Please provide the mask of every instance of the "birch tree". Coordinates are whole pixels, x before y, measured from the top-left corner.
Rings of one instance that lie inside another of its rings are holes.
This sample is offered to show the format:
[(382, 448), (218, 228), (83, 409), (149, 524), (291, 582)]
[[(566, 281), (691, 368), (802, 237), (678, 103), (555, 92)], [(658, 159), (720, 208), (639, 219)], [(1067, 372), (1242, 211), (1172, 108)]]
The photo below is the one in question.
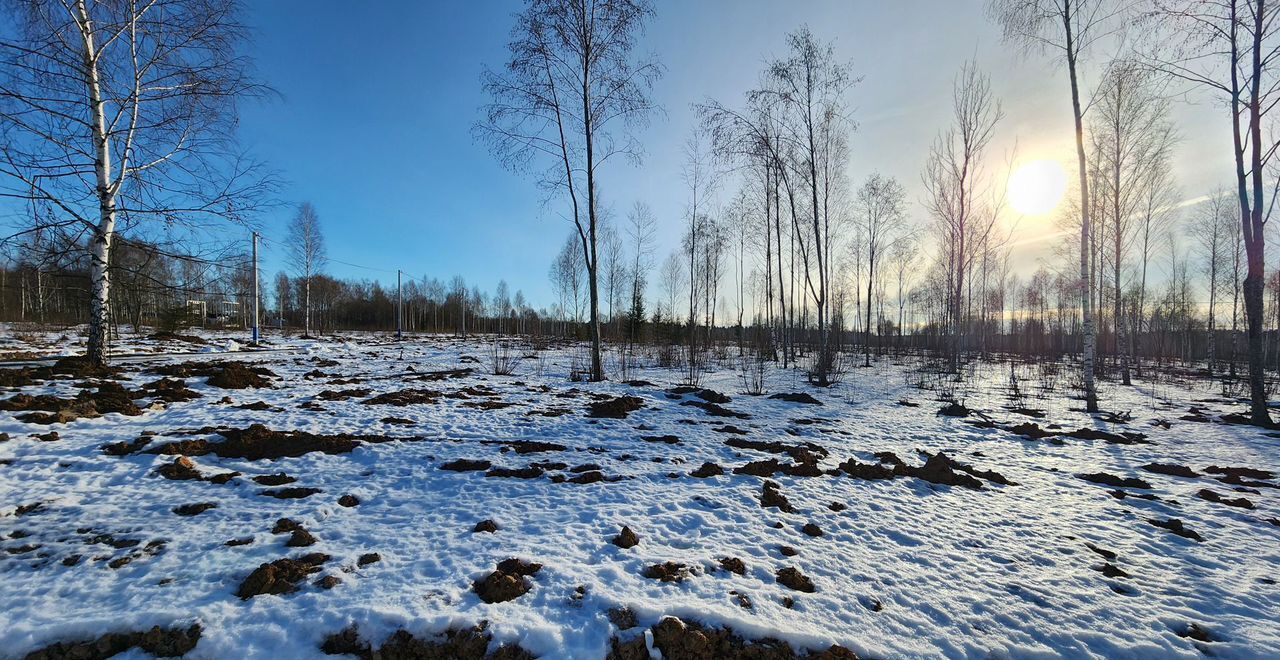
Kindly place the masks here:
[(32, 0), (6, 3), (0, 14), (15, 26), (12, 40), (0, 40), (0, 195), (28, 204), (35, 229), (55, 230), (68, 236), (86, 258), (91, 287), (87, 360), (96, 365), (106, 364), (113, 250), (119, 234), (162, 223), (166, 228), (189, 227), (218, 219), (244, 223), (269, 191), (269, 177), (240, 153), (233, 142), (238, 100), (265, 91), (252, 79), (249, 61), (238, 53), (248, 32), (240, 22), (241, 5), (233, 0)]
[(1150, 65), (1177, 80), (1202, 89), (1224, 104), (1223, 120), (1230, 121), (1235, 184), (1245, 256), (1245, 275), (1242, 289), (1247, 330), (1251, 420), (1255, 424), (1270, 426), (1265, 378), (1264, 348), (1265, 237), (1267, 221), (1275, 201), (1275, 186), (1264, 179), (1267, 169), (1275, 163), (1280, 141), (1269, 129), (1273, 110), (1280, 101), (1280, 3), (1273, 0), (1154, 0), (1152, 10), (1145, 16), (1153, 22), (1165, 47), (1152, 49), (1148, 56)]
[(327, 260), (327, 252), (318, 214), (311, 202), (302, 202), (287, 227), (287, 258), (297, 277), (303, 281), (303, 304), (304, 336), (311, 336), (312, 324), (312, 312), (311, 297), (313, 280), (322, 272)]
[(475, 129), (505, 166), (521, 172), (535, 163), (544, 164), (539, 181), (553, 194), (569, 200), (568, 218), (573, 222), (584, 258), (590, 302), (591, 380), (605, 379), (601, 345), (598, 244), (601, 227), (598, 182), (599, 168), (616, 157), (640, 158), (641, 148), (629, 131), (643, 126), (655, 108), (648, 92), (663, 70), (656, 59), (636, 57), (636, 42), (654, 11), (648, 0), (529, 0), (516, 22), (508, 48), (511, 56), (503, 71), (484, 70), (481, 83), (492, 101), (483, 108), (484, 118)]
[(865, 345), (864, 366), (869, 367), (871, 356), (872, 300), (873, 286), (879, 274), (877, 268), (884, 257), (884, 253), (893, 246), (902, 235), (905, 221), (906, 191), (896, 179), (875, 173), (871, 175), (857, 192), (855, 203), (857, 207), (867, 262), (867, 303), (865, 319)]
[(1079, 68), (1094, 43), (1109, 35), (1108, 29), (1117, 21), (1117, 5), (1110, 0), (988, 0), (988, 13), (1001, 26), (1005, 40), (1019, 45), (1025, 50), (1049, 51), (1062, 54), (1068, 74), (1077, 155), (1080, 202), (1080, 279), (1083, 342), (1082, 351), (1082, 373), (1087, 411), (1098, 412), (1098, 403), (1094, 371), (1096, 332), (1091, 282), (1092, 226), (1089, 186), (1089, 170), (1085, 146), (1084, 117), (1085, 105), (1082, 101)]

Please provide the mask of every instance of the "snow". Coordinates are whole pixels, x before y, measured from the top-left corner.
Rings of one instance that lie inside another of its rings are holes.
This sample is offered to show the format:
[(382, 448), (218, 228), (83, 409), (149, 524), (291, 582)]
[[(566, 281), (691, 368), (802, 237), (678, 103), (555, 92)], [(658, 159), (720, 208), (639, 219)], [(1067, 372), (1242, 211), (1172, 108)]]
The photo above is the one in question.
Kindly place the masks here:
[[(1146, 432), (1153, 444), (1120, 445), (1068, 438), (1059, 446), (937, 415), (936, 391), (919, 390), (913, 366), (882, 359), (830, 389), (807, 388), (798, 372), (771, 371), (770, 392), (809, 392), (825, 404), (813, 406), (744, 395), (738, 373), (728, 365), (710, 372), (702, 385), (732, 396), (727, 408), (752, 415), (746, 420), (714, 418), (665, 394), (682, 373), (649, 366), (630, 374), (656, 387), (568, 382), (577, 347), (549, 349), (510, 376), (486, 375), (487, 342), (422, 337), (397, 345), (387, 337), (352, 335), (339, 340), (269, 339), (273, 347), (297, 350), (256, 355), (246, 348), (230, 359), (260, 362), (280, 376), (273, 389), (222, 390), (188, 378), (202, 398), (131, 417), (113, 414), (51, 427), (17, 422), (13, 413), (0, 412), (0, 460), (0, 547), (40, 544), (38, 551), (0, 554), (0, 657), (19, 656), (53, 642), (200, 621), (205, 631), (191, 657), (319, 657), (322, 638), (353, 623), (375, 644), (400, 628), (423, 635), (487, 620), (496, 642), (515, 642), (542, 658), (603, 658), (616, 631), (606, 615), (611, 608), (629, 606), (647, 627), (666, 615), (732, 628), (748, 638), (774, 636), (809, 649), (841, 644), (869, 657), (1197, 657), (1203, 647), (1219, 657), (1280, 656), (1280, 528), (1265, 521), (1280, 516), (1280, 489), (1242, 494), (1208, 476), (1191, 479), (1144, 472), (1146, 462), (1280, 469), (1275, 438), (1253, 427), (1179, 421), (1189, 405), (1219, 412), (1239, 411), (1236, 402), (1206, 403), (1213, 390), (1167, 381), (1102, 391), (1109, 409), (1134, 413), (1128, 425), (1106, 424), (1075, 410), (1061, 375), (1055, 391), (1025, 404), (1046, 410), (1046, 420), (1031, 420), (1005, 411), (1009, 366), (982, 367), (957, 393), (965, 404), (1002, 421)], [(106, 456), (98, 447), (154, 430), (157, 444), (190, 437), (170, 434), (211, 425), (243, 428), (257, 421), (277, 430), (384, 435), (418, 439), (361, 445), (352, 453), (259, 461), (193, 456), (202, 473), (244, 472), (229, 484), (166, 480), (153, 473), (173, 456)], [(889, 481), (774, 475), (796, 513), (760, 508), (760, 477), (732, 474), (731, 468), (776, 455), (724, 445), (730, 437), (816, 443), (829, 450), (823, 469), (850, 458), (875, 464), (874, 452), (891, 451), (916, 466), (919, 448), (1004, 475), (1017, 484), (972, 490), (903, 477)], [(299, 408), (322, 390), (368, 387), (373, 395), (414, 387), (447, 392), (474, 385), (488, 385), (513, 407), (482, 411), (454, 398), (404, 407), (363, 405), (362, 398), (318, 402), (324, 412)], [(239, 600), (233, 592), (260, 563), (313, 551), (334, 557), (296, 593)], [(538, 461), (593, 464), (620, 481), (584, 485), (441, 470), (439, 465), (461, 457), (516, 468)], [(508, 603), (485, 604), (470, 587), (508, 556), (543, 563), (530, 592)], [(1159, 501), (1117, 498), (1074, 474), (1099, 471), (1147, 479)], [(281, 472), (323, 492), (296, 501), (262, 497), (250, 477)], [(639, 396), (646, 406), (625, 419), (589, 419), (584, 412), (594, 393)], [(320, 540), (308, 549), (289, 548), (269, 529), (281, 516), (297, 520)], [(696, 574), (682, 583), (665, 583), (641, 576), (646, 566), (667, 561), (690, 564)], [(816, 593), (798, 593), (774, 582), (775, 571), (793, 565), (815, 581)], [(566, 451), (517, 455), (494, 441), (537, 440), (568, 445)], [(1179, 518), (1206, 538), (1201, 544), (1148, 524), (1146, 518)], [(135, 549), (85, 544), (85, 528), (142, 541)], [(468, 379), (406, 383), (414, 372), (474, 367)], [(1132, 577), (1106, 578), (1086, 541), (1119, 554), (1114, 563)], [(1195, 496), (1202, 487), (1255, 502), (1254, 511), (1228, 507)], [(163, 551), (112, 570), (107, 561), (136, 551), (154, 539), (165, 540)], [(63, 379), (22, 390), (73, 397), (75, 381)], [(609, 543), (624, 524), (636, 531), (641, 544), (625, 551)], [(172, 514), (178, 504), (210, 501), (218, 507), (191, 518)], [(725, 467), (724, 476), (696, 480), (686, 475), (707, 460)], [(1219, 640), (1199, 643), (1176, 633), (1195, 622)], [(338, 386), (302, 375), (316, 369), (363, 383)], [(720, 557), (740, 557), (747, 566), (744, 577), (717, 568)], [(240, 348), (230, 337), (199, 333), (222, 351)], [(47, 338), (49, 355), (76, 342), (55, 334)], [(325, 591), (309, 583), (331, 573), (344, 583)], [(1022, 367), (1023, 391), (1032, 392), (1039, 370)], [(174, 350), (170, 342), (137, 342), (137, 351)], [(233, 407), (261, 400), (283, 410), (264, 412)], [(498, 522), (497, 534), (471, 532), (485, 518)], [(571, 410), (560, 418), (526, 415), (550, 407)], [(712, 431), (727, 422), (748, 431), (744, 437)], [(27, 438), (54, 428), (62, 435), (56, 443)], [(128, 387), (156, 379), (132, 367)], [(44, 508), (18, 518), (15, 507), (40, 501)], [(681, 438), (674, 446), (639, 439), (667, 434)], [(356, 558), (378, 552), (382, 561), (356, 569)], [(740, 608), (730, 590), (748, 595), (754, 609)], [(814, 539), (799, 530), (811, 521), (825, 532)], [(361, 499), (355, 508), (336, 504), (345, 493)], [(228, 548), (225, 541), (248, 536), (255, 543)], [(85, 555), (75, 567), (60, 563), (73, 552)], [(382, 423), (387, 416), (408, 418), (413, 426)], [(799, 549), (795, 558), (780, 555), (781, 544)], [(1172, 422), (1168, 430), (1149, 425), (1154, 418)]]

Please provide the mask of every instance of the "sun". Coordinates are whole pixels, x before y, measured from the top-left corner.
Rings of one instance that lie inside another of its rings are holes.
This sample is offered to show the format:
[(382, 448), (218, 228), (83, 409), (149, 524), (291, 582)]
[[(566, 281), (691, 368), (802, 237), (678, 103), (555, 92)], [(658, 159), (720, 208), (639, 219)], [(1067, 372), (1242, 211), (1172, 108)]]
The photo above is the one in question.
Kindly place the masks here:
[(1029, 216), (1037, 216), (1046, 214), (1054, 210), (1058, 205), (1066, 191), (1067, 177), (1060, 163), (1054, 160), (1036, 160), (1024, 164), (1012, 174), (1008, 182), (1008, 201), (1018, 213)]

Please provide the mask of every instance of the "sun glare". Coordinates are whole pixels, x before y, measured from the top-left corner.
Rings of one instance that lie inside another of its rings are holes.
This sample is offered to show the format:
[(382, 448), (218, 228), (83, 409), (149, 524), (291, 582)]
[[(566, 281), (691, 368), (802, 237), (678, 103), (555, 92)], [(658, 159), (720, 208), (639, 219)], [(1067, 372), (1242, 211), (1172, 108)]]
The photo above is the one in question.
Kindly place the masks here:
[(1066, 175), (1060, 163), (1053, 160), (1038, 160), (1027, 163), (1014, 172), (1008, 183), (1008, 199), (1012, 207), (1021, 214), (1031, 216), (1043, 215), (1055, 210), (1062, 198), (1067, 185)]

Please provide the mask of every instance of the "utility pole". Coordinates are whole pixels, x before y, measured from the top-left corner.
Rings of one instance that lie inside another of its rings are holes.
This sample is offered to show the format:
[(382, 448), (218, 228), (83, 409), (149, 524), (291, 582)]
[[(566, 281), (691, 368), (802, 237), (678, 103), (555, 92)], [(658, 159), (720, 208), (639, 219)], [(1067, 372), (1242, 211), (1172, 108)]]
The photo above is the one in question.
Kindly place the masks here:
[(259, 311), (260, 297), (258, 255), (258, 234), (255, 230), (252, 234), (253, 279), (253, 309), (252, 332), (252, 344), (257, 345), (260, 337), (259, 330)]
[(397, 269), (397, 327), (396, 336), (398, 342), (402, 339), (403, 304), (402, 287), (402, 271)]

